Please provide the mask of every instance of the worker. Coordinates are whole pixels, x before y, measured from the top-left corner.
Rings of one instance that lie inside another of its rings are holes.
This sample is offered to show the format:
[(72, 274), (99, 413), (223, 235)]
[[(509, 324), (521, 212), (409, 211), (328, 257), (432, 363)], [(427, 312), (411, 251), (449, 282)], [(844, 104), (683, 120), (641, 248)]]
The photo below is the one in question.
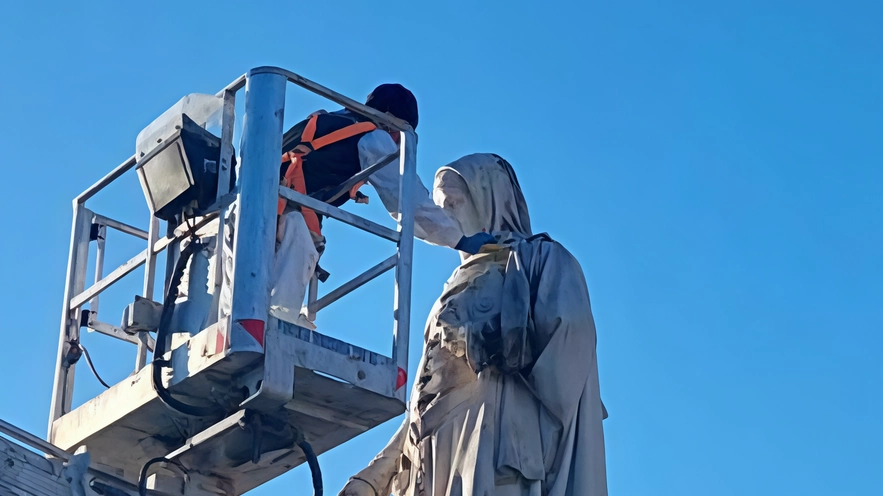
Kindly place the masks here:
[[(280, 179), (282, 184), (304, 194), (332, 193), (343, 183), (359, 172), (377, 163), (398, 150), (399, 132), (373, 123), (367, 118), (345, 109), (330, 113), (319, 111), (292, 127), (284, 137)], [(281, 198), (278, 209), (277, 244), (273, 288), (271, 294), (271, 314), (277, 318), (308, 327), (313, 325), (301, 311), (307, 285), (315, 270), (325, 242), (319, 216), (310, 209), (291, 210)], [(458, 224), (434, 203), (426, 187), (416, 178), (415, 187), (415, 236), (433, 245), (449, 247), (473, 255), (484, 245), (496, 241), (489, 233), (464, 233)], [(400, 84), (381, 84), (368, 96), (366, 106), (406, 121), (415, 131), (419, 120), (417, 102), (413, 94)], [(400, 171), (395, 165), (389, 165), (372, 174), (367, 181), (375, 188), (385, 208), (394, 219), (398, 219)], [(356, 186), (330, 204), (338, 207), (349, 200), (365, 201)]]

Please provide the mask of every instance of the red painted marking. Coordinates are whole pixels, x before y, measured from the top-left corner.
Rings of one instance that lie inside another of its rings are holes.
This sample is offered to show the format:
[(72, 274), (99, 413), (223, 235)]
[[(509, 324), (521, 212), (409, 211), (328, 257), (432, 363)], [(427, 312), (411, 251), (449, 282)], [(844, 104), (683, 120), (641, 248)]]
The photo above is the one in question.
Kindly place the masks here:
[(264, 327), (265, 323), (262, 321), (254, 319), (247, 319), (243, 320), (240, 320), (239, 323), (249, 334), (257, 340), (259, 344), (263, 347), (264, 343)]
[(398, 368), (397, 378), (396, 383), (396, 391), (402, 387), (407, 384), (407, 375), (406, 371), (401, 368)]
[(226, 346), (225, 334), (217, 330), (216, 339), (216, 344), (215, 353), (220, 353), (224, 351)]

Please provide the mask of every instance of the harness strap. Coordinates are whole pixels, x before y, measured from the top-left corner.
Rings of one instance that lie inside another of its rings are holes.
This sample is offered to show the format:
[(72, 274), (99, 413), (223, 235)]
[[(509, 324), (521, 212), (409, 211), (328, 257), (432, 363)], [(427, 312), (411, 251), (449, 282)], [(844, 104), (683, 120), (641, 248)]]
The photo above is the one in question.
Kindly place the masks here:
[[(302, 154), (289, 152), (286, 156), (291, 156), (291, 163), (286, 171), (283, 181), (283, 185), (301, 194), (306, 194), (306, 188), (302, 165)], [(301, 206), (301, 212), (307, 225), (308, 229), (317, 235), (322, 236), (319, 222), (317, 214), (312, 210)], [(282, 215), (288, 202), (284, 198), (280, 198), (277, 205), (277, 215)]]
[(354, 136), (372, 131), (376, 129), (376, 125), (370, 122), (360, 122), (345, 127), (318, 138), (308, 140), (304, 139), (303, 141), (311, 145), (313, 150), (317, 150), (323, 147), (349, 138)]
[[(377, 129), (376, 125), (371, 122), (357, 122), (317, 138), (315, 136), (319, 113), (310, 116), (301, 137), (301, 142), (292, 150), (283, 154), (281, 158), (282, 163), (291, 162), (285, 174), (283, 182), (285, 186), (306, 195), (306, 189), (303, 171), (303, 157), (313, 151), (363, 133), (370, 132)], [(308, 227), (311, 231), (321, 236), (321, 230), (319, 226), (318, 217), (314, 211), (306, 208), (301, 208)], [(365, 181), (361, 181), (348, 191), (351, 199), (357, 199), (356, 194)], [(286, 205), (286, 200), (280, 197), (277, 209), (278, 215), (282, 214)]]
[(361, 181), (357, 183), (349, 190), (349, 195), (351, 199), (356, 200), (357, 198), (357, 193), (361, 187), (362, 186), (367, 182), (365, 181)]
[(319, 114), (311, 116), (302, 134), (301, 141), (307, 143), (311, 142), (314, 138)]

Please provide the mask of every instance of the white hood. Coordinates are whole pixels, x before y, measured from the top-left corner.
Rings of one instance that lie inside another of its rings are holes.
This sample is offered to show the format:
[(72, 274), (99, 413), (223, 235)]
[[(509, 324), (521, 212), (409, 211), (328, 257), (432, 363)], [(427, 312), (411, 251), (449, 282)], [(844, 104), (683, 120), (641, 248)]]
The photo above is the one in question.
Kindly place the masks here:
[(471, 198), (482, 224), (490, 234), (498, 236), (501, 241), (511, 238), (526, 238), (532, 235), (528, 210), (523, 194), (511, 165), (499, 156), (487, 153), (478, 153), (465, 156), (439, 169), (436, 176), (447, 170), (454, 171), (463, 178), (468, 187)]

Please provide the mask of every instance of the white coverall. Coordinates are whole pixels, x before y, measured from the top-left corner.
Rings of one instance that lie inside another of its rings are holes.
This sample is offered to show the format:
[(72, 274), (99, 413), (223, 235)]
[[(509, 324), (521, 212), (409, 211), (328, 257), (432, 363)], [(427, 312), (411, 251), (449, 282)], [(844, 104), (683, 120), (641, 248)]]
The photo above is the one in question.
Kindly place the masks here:
[[(224, 263), (222, 281), (216, 279), (213, 253), (215, 249), (214, 237), (217, 233), (217, 220), (199, 230), (199, 235), (208, 245), (200, 252), (196, 253), (189, 264), (179, 289), (179, 306), (175, 313), (175, 332), (188, 332), (193, 335), (216, 321), (218, 304), (223, 315), (229, 315), (231, 306), (232, 248), (231, 228), (234, 224), (238, 206), (235, 202), (227, 211), (223, 256)], [(301, 325), (309, 325), (300, 315), (309, 282), (315, 270), (319, 257), (301, 212), (293, 211), (285, 215), (282, 234), (277, 243), (272, 275), (271, 304), (270, 313), (278, 319)], [(429, 192), (416, 175), (415, 236), (431, 244), (455, 248), (463, 234), (458, 224), (433, 202)], [(398, 219), (399, 185), (400, 169), (393, 163), (372, 174), (367, 182), (373, 186), (385, 208), (394, 219)], [(365, 134), (357, 143), (361, 169), (370, 167), (399, 149), (388, 132), (379, 129)], [(194, 286), (195, 281), (206, 281), (205, 290)]]
[[(281, 238), (276, 253), (273, 287), (270, 298), (270, 309), (274, 317), (293, 323), (297, 323), (308, 285), (319, 258), (301, 212), (290, 212), (286, 217)], [(414, 235), (431, 244), (454, 248), (463, 236), (459, 226), (440, 208), (433, 202), (429, 192), (420, 180), (416, 177), (416, 206), (414, 214)], [(399, 168), (393, 163), (372, 174), (368, 182), (376, 190), (381, 202), (394, 220), (399, 218)], [(363, 170), (375, 164), (388, 155), (397, 151), (398, 147), (388, 132), (378, 129), (366, 134), (359, 140), (359, 163)]]
[[(309, 231), (300, 212), (296, 211), (286, 214), (281, 239), (278, 243), (273, 274), (274, 278), (271, 295), (271, 313), (274, 317), (297, 324), (307, 288), (319, 259)], [(454, 248), (463, 236), (461, 229), (443, 210), (434, 203), (427, 188), (416, 178), (415, 236), (431, 244)], [(394, 219), (398, 219), (399, 187), (399, 169), (394, 162), (371, 175), (367, 182), (373, 186), (385, 208)], [(379, 129), (365, 134), (358, 143), (360, 165), (363, 170), (377, 163), (386, 156), (397, 151), (398, 147), (387, 132)]]

